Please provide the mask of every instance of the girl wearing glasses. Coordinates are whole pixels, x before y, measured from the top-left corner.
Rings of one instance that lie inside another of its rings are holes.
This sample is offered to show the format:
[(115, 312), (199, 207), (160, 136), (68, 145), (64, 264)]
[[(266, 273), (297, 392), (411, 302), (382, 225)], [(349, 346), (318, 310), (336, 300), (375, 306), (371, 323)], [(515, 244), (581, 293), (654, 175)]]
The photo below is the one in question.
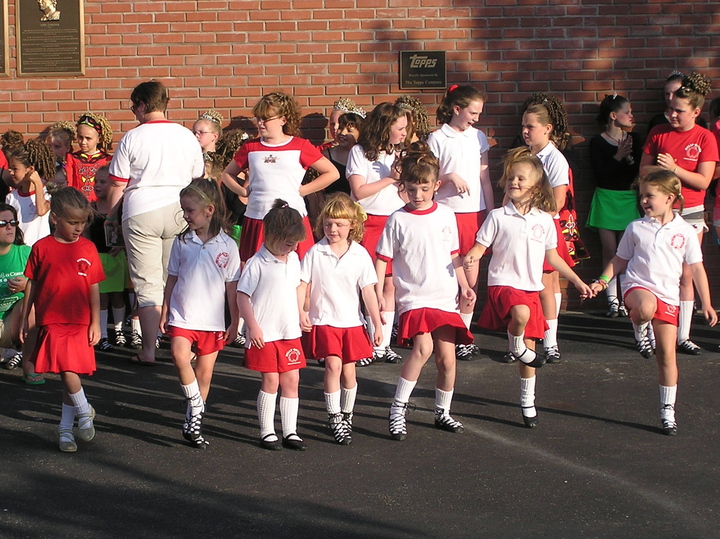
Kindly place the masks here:
[[(262, 220), (272, 207), (274, 199), (283, 199), (302, 216), (307, 238), (298, 244), (298, 254), (301, 258), (313, 244), (313, 236), (306, 206), (303, 197), (326, 187), (339, 178), (339, 173), (329, 160), (309, 141), (299, 137), (300, 113), (295, 100), (289, 95), (279, 92), (273, 92), (263, 97), (252, 110), (257, 124), (259, 137), (248, 141), (240, 148), (222, 174), (222, 181), (229, 189), (239, 195), (249, 197), (244, 218), (240, 246), (240, 256), (243, 263), (259, 250), (264, 238)], [(319, 176), (311, 182), (303, 185), (302, 181), (308, 168), (313, 168)]]
[(211, 152), (216, 152), (216, 145), (218, 141), (222, 136), (222, 128), (223, 116), (217, 111), (211, 109), (201, 114), (193, 126), (193, 133), (198, 140), (202, 149), (204, 156)]

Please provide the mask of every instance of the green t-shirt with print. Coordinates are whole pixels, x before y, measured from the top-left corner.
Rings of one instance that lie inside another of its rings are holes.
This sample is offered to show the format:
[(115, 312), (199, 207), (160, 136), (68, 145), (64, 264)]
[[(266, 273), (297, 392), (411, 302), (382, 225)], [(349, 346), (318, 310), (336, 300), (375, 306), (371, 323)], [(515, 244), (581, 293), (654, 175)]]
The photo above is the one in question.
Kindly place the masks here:
[(17, 301), (23, 298), (24, 293), (20, 292), (13, 294), (9, 291), (7, 281), (12, 278), (23, 275), (31, 249), (31, 247), (26, 245), (11, 245), (10, 251), (4, 255), (0, 255), (0, 318), (4, 319)]

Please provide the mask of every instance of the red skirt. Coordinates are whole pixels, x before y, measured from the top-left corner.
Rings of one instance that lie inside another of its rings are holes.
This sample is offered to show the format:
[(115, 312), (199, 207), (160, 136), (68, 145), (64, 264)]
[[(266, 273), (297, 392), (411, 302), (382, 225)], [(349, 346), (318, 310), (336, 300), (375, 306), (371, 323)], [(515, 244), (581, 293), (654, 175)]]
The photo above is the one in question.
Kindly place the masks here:
[(485, 212), (474, 212), (470, 213), (455, 213), (459, 237), (459, 255), (464, 257), (474, 245), (476, 241), (477, 234), (485, 219)]
[(442, 327), (449, 326), (455, 329), (455, 344), (470, 344), (474, 343), (474, 338), (471, 332), (468, 330), (459, 314), (455, 312), (448, 312), (437, 309), (429, 308), (421, 308), (408, 311), (401, 314), (399, 318), (399, 326), (397, 340), (398, 344), (402, 345), (407, 344), (412, 344), (412, 338), (417, 335), (423, 333), (431, 333), (435, 330)]
[(545, 330), (549, 328), (543, 314), (542, 307), (539, 297), (539, 292), (519, 290), (508, 286), (489, 286), (487, 292), (488, 300), (476, 325), (485, 329), (496, 331), (507, 331), (508, 325), (511, 319), (510, 314), (511, 308), (517, 305), (526, 305), (531, 309), (530, 318), (524, 332), (526, 337), (540, 339), (544, 337)]
[[(679, 326), (679, 307), (677, 306), (666, 303), (656, 296), (657, 306), (653, 318), (662, 321), (669, 323), (675, 326)], [(623, 297), (625, 299), (630, 292), (637, 289), (645, 290), (651, 293), (652, 292), (646, 288), (640, 286), (636, 286), (627, 290)]]
[[(559, 219), (553, 219), (557, 232), (557, 253), (571, 268), (575, 266), (576, 262), (570, 255), (568, 248), (567, 243), (563, 234), (561, 224)], [(557, 271), (545, 259), (543, 269), (543, 273), (551, 273)]]
[[(389, 216), (381, 215), (367, 215), (367, 219), (364, 224), (364, 235), (360, 242), (360, 244), (368, 251), (374, 263), (377, 258), (376, 251), (377, 245), (382, 234), (387, 220)], [(392, 275), (392, 260), (387, 263), (386, 276)]]
[(359, 326), (347, 328), (338, 328), (326, 325), (313, 326), (311, 332), (303, 334), (303, 345), (306, 357), (321, 359), (330, 356), (336, 356), (341, 358), (343, 364), (353, 363), (361, 359), (373, 357), (373, 349), (367, 332), (363, 326)]
[[(241, 260), (244, 263), (256, 253), (258, 252), (264, 240), (263, 221), (261, 220), (244, 217), (243, 221), (239, 252)], [(314, 245), (314, 239), (310, 222), (307, 216), (302, 219), (306, 232), (306, 238), (298, 244), (297, 253), (301, 260), (307, 251)]]
[(51, 373), (72, 372), (78, 374), (93, 374), (96, 369), (94, 349), (89, 343), (88, 332), (89, 326), (80, 324), (51, 324), (39, 327), (38, 340), (33, 356), (35, 360), (35, 370), (39, 373)]

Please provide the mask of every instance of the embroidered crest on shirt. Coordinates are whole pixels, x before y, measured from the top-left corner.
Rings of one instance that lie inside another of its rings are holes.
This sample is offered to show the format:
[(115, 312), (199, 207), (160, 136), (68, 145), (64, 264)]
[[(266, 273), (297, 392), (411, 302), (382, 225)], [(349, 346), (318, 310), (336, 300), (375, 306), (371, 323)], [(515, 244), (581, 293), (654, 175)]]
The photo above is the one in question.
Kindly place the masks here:
[(267, 155), (264, 159), (264, 163), (266, 163), (275, 164), (277, 161), (277, 156), (270, 154), (271, 155)]
[(80, 276), (87, 277), (87, 272), (91, 265), (90, 261), (84, 258), (80, 258), (76, 260), (78, 267), (78, 275)]
[(448, 242), (451, 240), (452, 236), (452, 231), (450, 227), (449, 226), (445, 226), (442, 230), (441, 232), (442, 236), (444, 242)]
[(538, 240), (542, 239), (544, 237), (545, 233), (544, 227), (540, 224), (535, 224), (532, 228), (532, 233), (533, 239)]
[(215, 263), (219, 268), (226, 268), (229, 262), (229, 253), (225, 252), (221, 252), (216, 256)]
[(301, 363), (301, 353), (299, 349), (295, 348), (292, 348), (287, 351), (285, 355), (288, 361), (288, 365), (298, 364)]
[(686, 146), (685, 149), (686, 154), (685, 159), (689, 161), (697, 162), (701, 153), (702, 149), (700, 145), (696, 143), (691, 143)]
[(670, 245), (675, 249), (682, 249), (685, 245), (686, 240), (684, 236), (681, 234), (677, 234), (673, 235), (670, 241)]

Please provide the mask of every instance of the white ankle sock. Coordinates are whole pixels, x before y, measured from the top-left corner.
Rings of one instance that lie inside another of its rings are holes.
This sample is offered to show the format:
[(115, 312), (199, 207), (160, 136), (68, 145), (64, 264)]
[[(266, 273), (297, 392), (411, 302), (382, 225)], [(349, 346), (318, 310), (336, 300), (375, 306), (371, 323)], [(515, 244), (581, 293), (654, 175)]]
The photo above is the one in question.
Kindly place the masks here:
[(123, 327), (125, 312), (125, 306), (118, 308), (112, 308), (114, 330), (117, 332), (121, 332)]
[(559, 313), (561, 309), (562, 297), (562, 293), (558, 292), (560, 293), (554, 293), (554, 295), (556, 303), (556, 319), (559, 315)]
[(108, 338), (108, 332), (107, 328), (108, 322), (108, 309), (101, 309), (99, 312), (100, 316), (100, 320), (101, 338)]
[(523, 354), (527, 348), (524, 342), (524, 332), (518, 336), (512, 335), (509, 331), (507, 334), (508, 336), (509, 348), (512, 353), (517, 357)]
[(280, 404), (281, 421), (282, 425), (283, 437), (288, 437), (292, 434), (297, 434), (297, 422), (299, 407), (299, 398), (287, 398), (281, 396), (279, 400)]
[(188, 419), (192, 416), (197, 415), (204, 412), (204, 402), (201, 396), (197, 380), (193, 380), (190, 384), (181, 386), (184, 395), (188, 400), (188, 412), (189, 414)]
[(441, 411), (443, 414), (448, 415), (450, 414), (450, 409), (454, 392), (454, 389), (447, 391), (442, 390), (436, 387), (435, 390), (435, 408), (436, 412)]
[(271, 434), (275, 434), (274, 420), (276, 407), (277, 393), (273, 394), (267, 393), (261, 390), (258, 395), (257, 404), (258, 416), (260, 427), (260, 435), (262, 439)]
[(417, 382), (418, 381), (410, 381), (403, 378), (399, 377), (394, 399), (401, 403), (407, 403)]
[(690, 332), (694, 310), (694, 301), (680, 301), (679, 316), (678, 324), (677, 343), (679, 344), (690, 339)]
[(341, 411), (344, 413), (352, 413), (354, 409), (358, 386), (357, 384), (352, 388), (347, 389), (345, 388), (341, 388), (341, 396), (340, 401)]
[(538, 414), (535, 408), (535, 394), (536, 376), (529, 378), (521, 378), (521, 404), (523, 417), (533, 417)]
[(60, 429), (64, 430), (73, 429), (76, 414), (76, 410), (74, 406), (63, 403), (62, 406), (62, 412), (60, 424)]
[(544, 332), (543, 346), (546, 348), (553, 346), (557, 346), (557, 339), (558, 321), (557, 319), (547, 320), (547, 322), (549, 329)]
[(472, 322), (473, 314), (474, 313), (460, 313), (460, 315), (467, 329), (468, 328), (469, 329)]
[(326, 404), (326, 408), (329, 414), (337, 414), (341, 412), (341, 391), (335, 391), (337, 392), (329, 393), (325, 392), (324, 395)]

